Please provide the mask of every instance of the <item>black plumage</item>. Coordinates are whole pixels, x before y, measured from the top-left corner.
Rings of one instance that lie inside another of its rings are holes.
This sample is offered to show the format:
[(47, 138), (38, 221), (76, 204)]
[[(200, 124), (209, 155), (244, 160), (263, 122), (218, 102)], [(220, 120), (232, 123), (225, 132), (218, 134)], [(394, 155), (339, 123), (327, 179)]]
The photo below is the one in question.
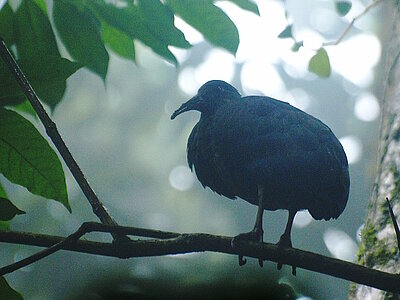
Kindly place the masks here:
[(307, 209), (314, 218), (327, 220), (338, 217), (343, 211), (347, 203), (350, 184), (347, 159), (341, 144), (328, 126), (312, 116), (286, 103), (269, 97), (257, 96), (242, 97), (235, 88), (223, 81), (213, 80), (203, 85), (195, 96), (173, 113), (171, 119), (184, 112), (191, 110), (201, 111), (201, 117), (189, 136), (187, 147), (187, 157), (190, 168), (194, 167), (197, 177), (204, 187), (209, 186), (213, 191), (232, 199), (239, 197), (259, 207), (255, 226), (251, 232), (238, 236), (252, 238), (262, 241), (262, 214), (264, 210), (286, 209), (290, 212), (286, 229), (278, 244), (282, 246), (291, 246), (290, 232), (296, 211)]

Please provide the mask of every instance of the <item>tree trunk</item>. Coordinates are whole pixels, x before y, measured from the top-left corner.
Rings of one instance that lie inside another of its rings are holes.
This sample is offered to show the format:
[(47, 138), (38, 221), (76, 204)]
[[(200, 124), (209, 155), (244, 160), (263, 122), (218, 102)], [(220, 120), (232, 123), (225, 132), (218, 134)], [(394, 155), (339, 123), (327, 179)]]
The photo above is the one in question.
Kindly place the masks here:
[[(394, 14), (393, 19), (392, 38), (386, 54), (385, 81), (384, 95), (382, 101), (382, 115), (378, 155), (378, 169), (373, 191), (367, 210), (366, 220), (361, 235), (362, 240), (358, 252), (357, 259), (359, 263), (368, 267), (393, 273), (400, 273), (400, 259), (396, 236), (385, 197), (389, 198), (398, 223), (400, 222), (400, 59), (400, 11), (398, 3), (393, 8)], [(349, 293), (349, 299), (400, 299), (398, 295), (393, 294), (361, 285), (352, 284)]]

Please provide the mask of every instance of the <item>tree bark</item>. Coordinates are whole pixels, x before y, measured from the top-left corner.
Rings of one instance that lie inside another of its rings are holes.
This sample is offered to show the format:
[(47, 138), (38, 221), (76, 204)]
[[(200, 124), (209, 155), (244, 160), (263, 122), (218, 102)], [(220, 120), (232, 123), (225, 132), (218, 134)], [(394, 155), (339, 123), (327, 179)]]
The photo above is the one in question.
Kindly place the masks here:
[[(400, 10), (397, 2), (393, 10), (393, 18), (392, 37), (386, 53), (385, 80), (384, 94), (382, 101), (382, 114), (378, 152), (377, 174), (371, 198), (367, 210), (367, 215), (361, 235), (361, 242), (357, 257), (358, 263), (368, 267), (392, 273), (400, 273), (400, 259), (396, 236), (385, 197), (389, 198), (398, 223), (400, 223), (400, 63), (399, 59), (400, 53)], [(386, 292), (362, 285), (356, 284), (351, 284), (349, 295), (349, 299), (400, 299), (399, 295)]]

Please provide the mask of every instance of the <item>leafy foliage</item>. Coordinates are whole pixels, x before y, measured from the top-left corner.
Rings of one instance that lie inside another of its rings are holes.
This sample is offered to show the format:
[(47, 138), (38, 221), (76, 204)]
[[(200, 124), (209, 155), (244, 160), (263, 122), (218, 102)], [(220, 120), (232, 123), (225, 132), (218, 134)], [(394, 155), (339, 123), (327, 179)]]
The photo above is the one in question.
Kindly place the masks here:
[[(18, 62), (40, 99), (54, 109), (61, 100), (65, 91), (67, 78), (84, 66), (105, 80), (108, 68), (110, 50), (123, 57), (135, 61), (135, 40), (141, 41), (166, 60), (177, 65), (177, 60), (168, 47), (173, 46), (185, 49), (191, 47), (184, 35), (174, 24), (175, 15), (179, 15), (198, 30), (211, 42), (235, 54), (239, 41), (238, 31), (226, 14), (209, 0), (192, 2), (188, 0), (162, 2), (158, 0), (120, 1), (125, 5), (119, 6), (113, 2), (101, 0), (89, 0), (85, 1), (65, 0), (53, 1), (53, 11), (54, 29), (50, 21), (45, 0), (22, 0), (15, 10), (6, 2), (0, 9), (0, 37), (12, 51)], [(26, 112), (35, 115), (23, 92), (3, 61), (0, 61), (0, 124), (2, 129), (0, 133), (0, 172), (11, 181), (25, 187), (34, 194), (59, 201), (70, 210), (62, 167), (57, 156), (37, 131), (34, 126), (15, 112), (1, 108), (5, 106), (13, 106), (17, 111)], [(259, 15), (257, 5), (247, 0), (232, 0), (237, 6)], [(75, 62), (62, 57), (59, 51), (55, 35), (55, 28), (62, 43)], [(1, 197), (7, 199), (6, 193), (2, 190)]]
[(291, 50), (294, 52), (298, 52), (299, 50), (303, 45), (303, 41), (298, 41), (300, 42), (295, 42), (292, 47)]
[(25, 214), (25, 212), (19, 209), (13, 204), (12, 204), (10, 200), (6, 199), (7, 198), (0, 197), (0, 220), (3, 221), (8, 221), (15, 217), (17, 215)]
[(101, 25), (94, 15), (85, 7), (81, 11), (79, 8), (68, 2), (63, 0), (54, 1), (53, 15), (54, 22), (60, 37), (71, 56), (97, 74), (104, 80), (106, 76), (108, 67), (109, 57), (108, 53), (101, 38)]
[[(55, 56), (42, 58), (29, 57), (19, 60), (18, 63), (21, 68), (24, 72), (39, 97), (53, 109), (61, 100), (66, 88), (66, 79), (83, 66), (77, 62), (72, 62), (67, 59)], [(17, 105), (23, 102), (25, 99), (24, 93), (20, 88), (14, 77), (7, 68), (4, 62), (0, 61), (0, 106), (9, 105)]]
[(14, 16), (15, 43), (17, 48), (18, 57), (20, 60), (33, 59), (41, 60), (44, 64), (47, 57), (60, 57), (60, 56), (55, 38), (51, 25), (47, 16), (41, 8), (33, 1), (24, 0), (18, 8)]
[(254, 13), (258, 15), (260, 15), (258, 8), (258, 6), (253, 2), (246, 0), (229, 0), (234, 3), (238, 6), (245, 10), (247, 10)]
[(206, 39), (215, 45), (222, 47), (234, 54), (236, 53), (239, 42), (239, 37), (237, 29), (235, 25), (223, 11), (217, 7), (210, 1), (173, 0), (167, 0), (166, 3), (172, 10), (184, 20), (203, 34)]
[(321, 77), (329, 77), (331, 73), (330, 63), (328, 55), (325, 49), (324, 48), (320, 48), (317, 52), (311, 59), (309, 63), (309, 71), (312, 72)]
[(13, 20), (13, 16), (14, 14), (11, 8), (7, 2), (0, 11), (0, 35), (8, 45), (14, 44), (15, 40), (14, 39), (14, 27), (8, 24), (12, 24)]
[(64, 205), (70, 212), (71, 210), (68, 200), (64, 173), (60, 162), (54, 151), (31, 123), (15, 112), (0, 108), (0, 145), (0, 171), (10, 181), (26, 187), (31, 192), (38, 195), (58, 201)]
[(293, 38), (292, 31), (292, 25), (288, 25), (278, 36), (278, 38)]
[[(9, 222), (7, 221), (1, 221), (0, 219), (0, 230), (9, 230)], [(0, 198), (7, 198), (7, 195), (3, 187), (0, 182)], [(0, 294), (1, 296), (1, 291)]]
[(135, 49), (134, 44), (131, 38), (125, 33), (120, 31), (107, 23), (103, 22), (102, 25), (102, 38), (105, 44), (111, 48), (115, 53), (122, 57), (130, 60), (135, 61)]
[(0, 278), (0, 294), (2, 298), (2, 299), (13, 300), (22, 300), (23, 298), (20, 294), (10, 287), (9, 285), (3, 276), (1, 277)]
[(131, 40), (138, 39), (148, 46), (156, 53), (163, 57), (168, 61), (174, 64), (178, 64), (176, 58), (168, 48), (168, 44), (162, 40), (158, 39), (150, 30), (151, 23), (147, 22), (138, 6), (132, 5), (122, 8), (118, 8), (111, 4), (107, 4), (96, 1), (88, 1), (90, 7), (95, 14), (106, 23), (118, 31), (128, 36)]
[(340, 16), (345, 16), (350, 10), (352, 6), (352, 3), (350, 1), (344, 0), (346, 1), (335, 1), (335, 8), (336, 10)]

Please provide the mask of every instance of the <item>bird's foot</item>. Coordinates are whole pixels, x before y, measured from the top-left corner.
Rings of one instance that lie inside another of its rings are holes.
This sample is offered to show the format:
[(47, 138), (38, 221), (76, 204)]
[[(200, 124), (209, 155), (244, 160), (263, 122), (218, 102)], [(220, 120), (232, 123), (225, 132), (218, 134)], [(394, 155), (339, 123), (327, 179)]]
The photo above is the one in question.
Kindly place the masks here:
[[(286, 236), (288, 235), (283, 234), (277, 244), (278, 248), (292, 248), (292, 243), (290, 237)], [(295, 277), (296, 275), (296, 266), (292, 266), (292, 273)], [(278, 262), (277, 267), (278, 270), (281, 270), (282, 266), (282, 263), (280, 262)]]
[(291, 239), (288, 235), (283, 234), (280, 238), (280, 239), (276, 245), (280, 248), (292, 248), (292, 244)]
[[(263, 231), (255, 228), (251, 231), (246, 233), (242, 233), (234, 237), (231, 241), (231, 245), (234, 249), (239, 241), (250, 241), (262, 243), (263, 241)], [(246, 264), (247, 260), (242, 257), (244, 256), (239, 254), (238, 259), (239, 257), (239, 266), (244, 266), (242, 265)], [(260, 257), (259, 262), (260, 267), (263, 267), (263, 261)]]
[(263, 243), (263, 234), (262, 230), (254, 229), (249, 232), (243, 233), (242, 233), (236, 236), (232, 239), (231, 243), (233, 247), (236, 245), (233, 245), (239, 241), (250, 241)]

